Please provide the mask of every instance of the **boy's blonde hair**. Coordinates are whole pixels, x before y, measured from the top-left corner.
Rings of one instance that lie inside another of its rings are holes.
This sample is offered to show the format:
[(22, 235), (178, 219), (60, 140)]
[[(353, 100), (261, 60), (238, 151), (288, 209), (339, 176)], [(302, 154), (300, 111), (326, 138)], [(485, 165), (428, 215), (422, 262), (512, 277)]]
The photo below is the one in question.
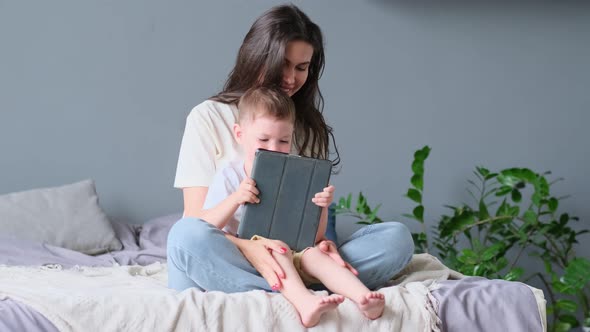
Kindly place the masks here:
[(259, 116), (269, 116), (279, 120), (285, 120), (294, 124), (295, 120), (295, 105), (291, 98), (285, 93), (283, 91), (266, 87), (255, 87), (247, 90), (241, 97), (238, 104), (239, 112), (238, 122), (241, 124), (246, 120), (253, 120)]

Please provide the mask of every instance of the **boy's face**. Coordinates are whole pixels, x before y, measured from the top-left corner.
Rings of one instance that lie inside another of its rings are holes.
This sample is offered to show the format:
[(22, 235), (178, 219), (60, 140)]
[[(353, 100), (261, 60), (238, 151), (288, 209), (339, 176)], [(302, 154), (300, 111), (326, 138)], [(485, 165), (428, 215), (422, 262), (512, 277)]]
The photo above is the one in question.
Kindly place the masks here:
[(256, 150), (261, 149), (286, 153), (290, 153), (294, 127), (290, 121), (282, 119), (280, 120), (267, 115), (259, 115), (252, 119), (246, 119), (240, 124), (234, 124), (234, 134), (237, 141), (243, 148), (245, 155), (245, 166), (247, 174), (250, 175), (250, 173)]

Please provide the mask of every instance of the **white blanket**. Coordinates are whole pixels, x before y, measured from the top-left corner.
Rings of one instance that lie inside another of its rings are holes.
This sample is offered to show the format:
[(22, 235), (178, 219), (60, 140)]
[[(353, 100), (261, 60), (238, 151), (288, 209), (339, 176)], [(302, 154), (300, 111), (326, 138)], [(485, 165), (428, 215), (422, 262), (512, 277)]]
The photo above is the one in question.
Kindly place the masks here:
[[(230, 294), (218, 292), (201, 292), (193, 289), (177, 292), (166, 287), (167, 272), (165, 264), (156, 263), (148, 266), (80, 267), (64, 270), (59, 267), (26, 267), (0, 266), (0, 298), (9, 297), (28, 305), (42, 314), (61, 331), (239, 331), (305, 331), (295, 310), (282, 295), (258, 291)], [(416, 255), (404, 273), (399, 285), (386, 287), (380, 290), (386, 297), (386, 310), (381, 318), (373, 321), (364, 318), (351, 301), (347, 300), (335, 310), (324, 315), (317, 326), (308, 330), (314, 331), (369, 330), (398, 331), (439, 331), (439, 323), (429, 289), (435, 287), (435, 279), (442, 280), (453, 276), (452, 272), (430, 255)], [(429, 272), (418, 272), (414, 268), (426, 268)], [(418, 278), (412, 277), (417, 273)]]

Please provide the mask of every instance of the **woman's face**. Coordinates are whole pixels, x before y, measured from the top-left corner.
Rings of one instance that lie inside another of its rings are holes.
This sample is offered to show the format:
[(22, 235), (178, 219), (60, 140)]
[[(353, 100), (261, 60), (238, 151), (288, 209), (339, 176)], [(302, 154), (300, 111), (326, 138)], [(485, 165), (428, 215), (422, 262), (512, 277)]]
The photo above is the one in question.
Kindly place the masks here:
[(304, 85), (308, 76), (309, 67), (313, 54), (313, 47), (307, 42), (296, 40), (288, 43), (285, 54), (285, 61), (283, 69), (283, 76), (281, 84), (281, 89), (291, 97)]

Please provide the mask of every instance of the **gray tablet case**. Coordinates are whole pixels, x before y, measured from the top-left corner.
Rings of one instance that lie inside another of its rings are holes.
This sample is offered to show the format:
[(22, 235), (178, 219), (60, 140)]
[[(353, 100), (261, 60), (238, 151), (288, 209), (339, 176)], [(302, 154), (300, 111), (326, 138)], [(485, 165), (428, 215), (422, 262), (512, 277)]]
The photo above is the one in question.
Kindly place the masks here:
[(328, 184), (332, 167), (331, 161), (297, 156), (264, 150), (257, 150), (251, 175), (255, 181), (259, 192), (260, 204), (246, 204), (238, 230), (238, 237), (243, 238), (251, 238), (254, 234), (272, 239), (280, 240), (288, 244), (291, 249), (298, 250), (313, 246), (318, 227), (321, 214), (321, 208), (311, 201), (315, 194), (322, 191)]

